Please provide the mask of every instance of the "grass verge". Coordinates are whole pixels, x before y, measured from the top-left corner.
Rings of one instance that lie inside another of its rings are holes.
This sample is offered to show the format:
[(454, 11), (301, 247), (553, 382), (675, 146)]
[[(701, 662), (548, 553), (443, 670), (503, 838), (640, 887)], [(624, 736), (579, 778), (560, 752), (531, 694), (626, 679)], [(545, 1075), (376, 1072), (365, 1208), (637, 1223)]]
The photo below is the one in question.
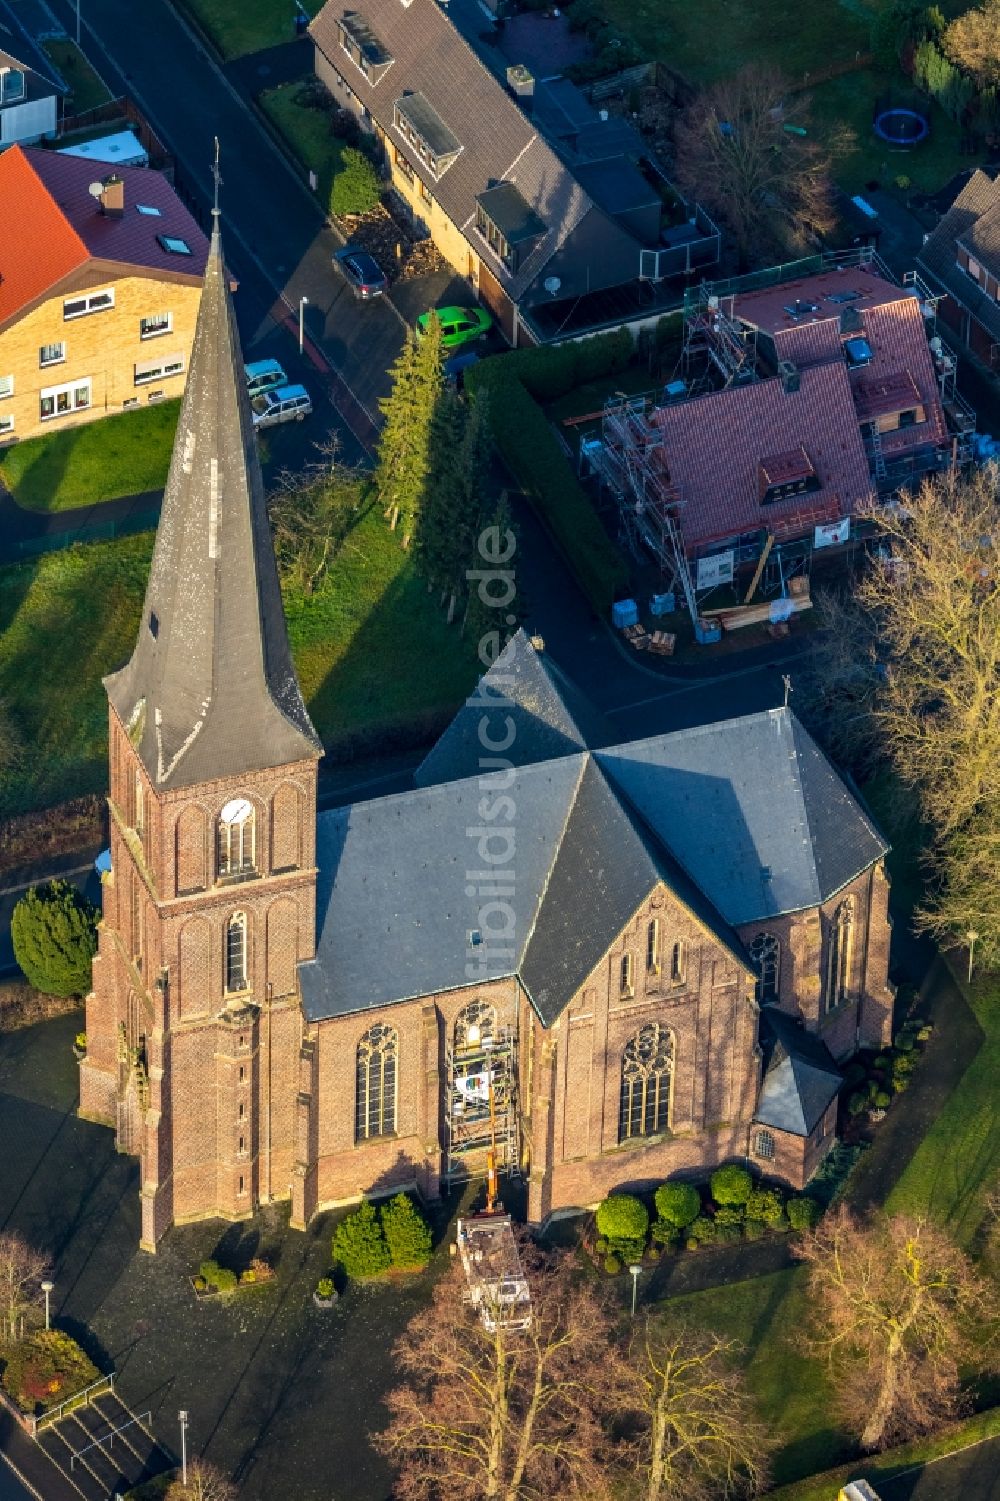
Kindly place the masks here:
[(293, 40), (296, 36), (295, 18), (301, 8), (313, 16), (321, 9), (323, 0), (301, 0), (301, 6), (293, 0), (210, 0), (182, 0), (183, 7), (189, 10), (212, 40), (223, 57), (227, 60)]
[(345, 143), (331, 132), (331, 116), (322, 110), (298, 102), (304, 87), (299, 81), (269, 89), (260, 95), (259, 103), (305, 169), (316, 173), (318, 198), (325, 212), (331, 212), (334, 180), (343, 167), (343, 151)]
[(162, 488), (165, 483), (180, 405), (179, 397), (132, 412), (116, 414), (21, 442), (4, 451), (0, 464), (0, 480), (13, 494), (19, 505), (30, 510), (46, 512), (73, 510), (107, 500)]
[[(128, 658), (137, 630), (152, 547), (152, 533), (111, 542), (81, 545), (0, 570), (0, 696), (7, 704), (22, 743), (32, 749), (0, 785), (0, 817), (46, 806), (107, 786), (107, 709), (101, 678)], [(309, 598), (289, 594), (285, 601), (292, 644), (305, 695), (318, 730), (335, 754), (346, 757), (363, 749), (391, 749), (430, 738), (471, 688), (476, 675), (474, 650), (447, 626), (399, 543), (377, 513), (368, 512), (354, 529), (319, 591)]]
[(42, 48), (71, 90), (71, 95), (66, 106), (69, 113), (81, 113), (107, 103), (112, 96), (104, 83), (79, 47), (69, 37), (48, 39), (41, 43)]

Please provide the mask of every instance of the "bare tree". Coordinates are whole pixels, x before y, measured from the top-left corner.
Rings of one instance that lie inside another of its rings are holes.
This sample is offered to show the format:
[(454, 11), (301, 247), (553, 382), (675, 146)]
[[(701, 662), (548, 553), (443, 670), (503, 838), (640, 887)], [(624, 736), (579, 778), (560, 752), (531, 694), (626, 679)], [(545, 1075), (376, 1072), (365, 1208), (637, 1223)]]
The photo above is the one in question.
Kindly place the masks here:
[(338, 441), (334, 440), (321, 448), (321, 459), (302, 474), (281, 473), (278, 480), (278, 493), (269, 506), (277, 562), (282, 579), (293, 584), (305, 595), (312, 595), (320, 585), (359, 516), (362, 486), (360, 473), (340, 461)]
[(545, 1501), (556, 1495), (596, 1501), (608, 1494), (603, 1419), (629, 1396), (621, 1388), (619, 1363), (610, 1357), (611, 1327), (589, 1286), (579, 1284), (565, 1259), (542, 1271), (527, 1261), (534, 1305), (529, 1331), (487, 1330), (463, 1300), (464, 1284), (458, 1267), (437, 1286), (432, 1306), (416, 1317), (393, 1351), (404, 1380), (387, 1398), (391, 1421), (375, 1444), (399, 1469), (394, 1494), (401, 1501), (469, 1501), (470, 1497), (512, 1501)]
[(18, 1337), (26, 1311), (38, 1298), (40, 1285), (48, 1266), (46, 1257), (34, 1249), (19, 1233), (5, 1232), (0, 1235), (0, 1307), (2, 1311), (4, 1331), (12, 1340)]
[(635, 1448), (637, 1467), (643, 1475), (646, 1501), (705, 1500), (755, 1494), (766, 1483), (768, 1442), (762, 1425), (756, 1420), (740, 1369), (734, 1364), (739, 1348), (734, 1342), (669, 1321), (654, 1321), (648, 1316), (630, 1351), (629, 1368), (634, 1372), (642, 1419)]
[(196, 1457), (187, 1463), (187, 1484), (179, 1476), (173, 1480), (166, 1492), (165, 1501), (234, 1501), (238, 1494), (237, 1487), (215, 1466), (206, 1460)]
[(780, 76), (759, 66), (750, 66), (702, 93), (680, 117), (674, 131), (676, 177), (681, 187), (703, 204), (729, 234), (737, 250), (742, 270), (753, 260), (763, 263), (810, 248), (817, 234), (827, 233), (836, 222), (830, 175), (831, 161), (848, 146), (849, 134), (841, 132), (823, 148), (808, 131), (808, 105), (803, 95), (789, 95)]
[(961, 1404), (959, 1366), (973, 1355), (980, 1363), (986, 1346), (995, 1338), (995, 1321), (987, 1289), (963, 1254), (942, 1231), (926, 1222), (880, 1215), (862, 1223), (843, 1206), (800, 1241), (796, 1254), (807, 1264), (816, 1322), (815, 1339), (830, 1361), (845, 1418), (859, 1435), (862, 1447), (871, 1451), (928, 1430), (958, 1411)]

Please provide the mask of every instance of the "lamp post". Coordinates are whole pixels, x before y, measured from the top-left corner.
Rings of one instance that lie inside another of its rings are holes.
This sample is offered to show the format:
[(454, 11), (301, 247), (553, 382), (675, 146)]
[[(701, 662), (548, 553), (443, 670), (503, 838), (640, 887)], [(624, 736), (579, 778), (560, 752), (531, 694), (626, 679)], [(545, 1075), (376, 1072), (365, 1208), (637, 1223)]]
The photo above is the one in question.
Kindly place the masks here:
[(979, 933), (975, 930), (970, 929), (965, 934), (969, 947), (968, 976), (968, 981), (971, 985), (973, 974), (974, 950), (975, 943), (979, 937)]
[(76, 0), (76, 36), (75, 38), (78, 48), (81, 42), (81, 0)]
[(54, 1288), (54, 1283), (47, 1279), (41, 1282), (41, 1289), (44, 1294), (45, 1300), (45, 1329), (50, 1330), (50, 1296)]
[(632, 1278), (632, 1304), (631, 1313), (633, 1320), (636, 1312), (637, 1300), (638, 1280), (642, 1270), (641, 1264), (633, 1263), (628, 1266), (628, 1270)]
[(181, 1430), (182, 1468), (182, 1485), (187, 1486), (187, 1463), (186, 1440), (187, 1429), (189, 1418), (189, 1414), (187, 1410), (180, 1410), (178, 1414)]
[(301, 357), (304, 349), (304, 308), (309, 300), (307, 296), (303, 295), (300, 299), (299, 304), (299, 353)]

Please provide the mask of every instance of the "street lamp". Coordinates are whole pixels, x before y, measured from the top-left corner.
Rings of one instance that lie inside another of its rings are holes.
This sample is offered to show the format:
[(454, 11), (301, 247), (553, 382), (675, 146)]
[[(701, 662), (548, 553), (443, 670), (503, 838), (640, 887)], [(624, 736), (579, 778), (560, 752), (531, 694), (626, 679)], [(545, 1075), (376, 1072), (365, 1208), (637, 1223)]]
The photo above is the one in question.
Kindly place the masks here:
[(635, 1317), (637, 1301), (638, 1280), (642, 1270), (641, 1264), (633, 1263), (628, 1266), (628, 1270), (632, 1278), (632, 1307), (631, 1311), (633, 1319)]
[(181, 1430), (182, 1466), (182, 1485), (187, 1486), (187, 1460), (186, 1437), (189, 1418), (189, 1414), (187, 1410), (180, 1410), (178, 1414)]
[(81, 9), (80, 11), (81, 0), (76, 0), (76, 43), (79, 48), (81, 41)]
[(304, 295), (300, 298), (299, 305), (299, 352), (301, 357), (303, 353), (304, 343), (304, 307), (309, 301), (308, 297)]
[(41, 1284), (41, 1289), (45, 1297), (45, 1326), (46, 1330), (50, 1330), (50, 1296), (54, 1288), (54, 1283), (50, 1280), (44, 1280)]

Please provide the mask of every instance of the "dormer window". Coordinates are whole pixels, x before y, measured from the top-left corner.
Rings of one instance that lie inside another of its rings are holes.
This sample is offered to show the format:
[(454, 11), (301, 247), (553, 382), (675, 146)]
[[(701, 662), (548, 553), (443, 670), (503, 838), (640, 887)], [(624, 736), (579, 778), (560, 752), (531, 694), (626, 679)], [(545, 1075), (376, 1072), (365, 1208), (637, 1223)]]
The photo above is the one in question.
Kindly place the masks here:
[(25, 77), (23, 72), (18, 69), (4, 66), (0, 71), (0, 105), (12, 104), (24, 100), (26, 93)]
[(504, 182), (477, 196), (476, 230), (509, 272), (515, 272), (546, 233), (546, 225), (530, 206), (513, 183)]
[(236, 798), (227, 803), (223, 808), (219, 818), (218, 835), (218, 873), (221, 878), (250, 873), (255, 870), (255, 819), (253, 806), (246, 798)]
[(800, 446), (796, 449), (763, 458), (758, 463), (758, 499), (762, 506), (798, 495), (814, 492), (821, 488), (815, 469), (804, 448)]
[(463, 149), (461, 144), (424, 96), (418, 92), (404, 94), (394, 102), (394, 127), (407, 142), (435, 179), (439, 178), (455, 160)]
[(390, 68), (394, 60), (392, 56), (379, 40), (362, 14), (348, 10), (337, 23), (341, 47), (372, 85), (377, 84)]

